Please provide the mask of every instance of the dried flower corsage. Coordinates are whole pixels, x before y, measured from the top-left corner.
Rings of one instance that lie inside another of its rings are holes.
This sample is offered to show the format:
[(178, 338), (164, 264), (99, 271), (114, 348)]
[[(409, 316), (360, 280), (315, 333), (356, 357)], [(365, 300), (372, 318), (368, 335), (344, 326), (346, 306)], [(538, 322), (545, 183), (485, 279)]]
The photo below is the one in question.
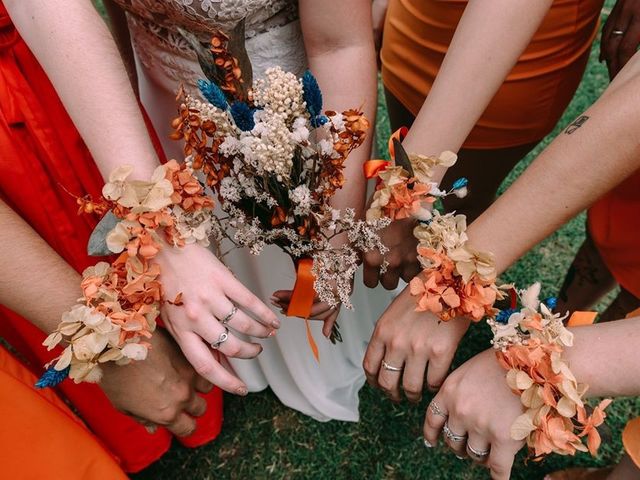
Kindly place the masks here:
[(502, 311), (493, 319), (487, 320), (494, 333), (493, 344), (500, 364), (507, 370), (507, 383), (514, 393), (520, 396), (525, 412), (517, 418), (511, 428), (511, 437), (516, 440), (525, 440), (533, 456), (539, 458), (548, 454), (574, 455), (578, 451), (588, 451), (595, 456), (602, 440), (597, 428), (603, 424), (606, 417), (604, 410), (612, 402), (607, 398), (589, 412), (589, 407), (583, 400), (588, 385), (579, 384), (562, 356), (563, 349), (572, 345), (573, 335), (562, 322), (566, 317), (552, 311), (547, 302), (539, 302), (540, 284), (536, 283), (527, 289), (518, 292), (522, 303), (521, 310), (511, 309)]
[(376, 176), (379, 181), (366, 217), (370, 219), (385, 217), (396, 219), (415, 218), (418, 222), (413, 232), (419, 242), (418, 251), (422, 272), (410, 281), (410, 292), (416, 299), (416, 311), (429, 311), (436, 314), (444, 321), (463, 316), (477, 322), (496, 313), (493, 306), (497, 299), (503, 299), (503, 291), (495, 285), (496, 274), (493, 257), (490, 253), (474, 251), (467, 243), (465, 216), (451, 213), (442, 215), (432, 207), (437, 199), (452, 195), (462, 198), (467, 194), (467, 180), (463, 178), (456, 180), (449, 191), (442, 191), (432, 180), (436, 167), (452, 167), (458, 158), (453, 152), (445, 152), (437, 156), (407, 154), (400, 143), (401, 131), (397, 131), (390, 141), (389, 149), (394, 162), (367, 174), (367, 165), (364, 170), (368, 177)]
[(207, 246), (212, 224), (213, 201), (207, 197), (189, 165), (171, 161), (156, 169), (150, 181), (132, 181), (128, 179), (133, 170), (131, 166), (121, 166), (113, 172), (103, 190), (103, 198), (95, 202), (88, 199), (79, 199), (83, 211), (106, 213), (94, 231), (89, 242), (89, 254), (101, 256), (119, 254), (112, 263), (101, 262), (84, 270), (81, 286), (83, 295), (77, 304), (64, 314), (56, 330), (48, 336), (43, 344), (50, 350), (60, 344), (66, 345), (62, 354), (51, 362), (50, 366), (38, 383), (39, 387), (54, 386), (68, 376), (76, 382), (99, 382), (102, 372), (100, 364), (113, 361), (120, 365), (146, 358), (149, 345), (146, 339), (150, 338), (156, 327), (156, 322), (163, 299), (162, 286), (159, 280), (160, 268), (154, 260), (165, 242), (174, 247), (197, 242)]
[[(315, 295), (333, 307), (341, 303), (349, 308), (353, 278), (362, 253), (373, 250), (387, 251), (376, 232), (390, 223), (386, 218), (364, 220), (357, 218), (353, 210), (337, 210), (330, 205), (331, 197), (345, 184), (344, 169), (349, 154), (363, 143), (370, 123), (359, 110), (349, 110), (341, 113), (323, 110), (322, 94), (315, 78), (308, 70), (301, 79), (277, 67), (268, 69), (263, 78), (250, 83), (251, 67), (243, 50), (224, 34), (217, 33), (209, 46), (204, 46), (191, 36), (185, 35), (197, 51), (203, 71), (208, 79), (199, 81), (200, 92), (205, 101), (197, 98), (193, 92), (181, 95), (180, 115), (174, 122), (174, 139), (185, 141), (184, 155), (192, 161), (194, 169), (202, 171), (218, 199), (222, 213), (214, 217), (217, 246), (228, 242), (234, 247), (246, 247), (254, 254), (259, 254), (265, 245), (276, 245), (288, 254), (296, 265), (297, 277), (288, 314), (308, 318)], [(339, 235), (346, 240), (337, 247), (332, 240)], [(334, 340), (340, 336), (334, 329)]]

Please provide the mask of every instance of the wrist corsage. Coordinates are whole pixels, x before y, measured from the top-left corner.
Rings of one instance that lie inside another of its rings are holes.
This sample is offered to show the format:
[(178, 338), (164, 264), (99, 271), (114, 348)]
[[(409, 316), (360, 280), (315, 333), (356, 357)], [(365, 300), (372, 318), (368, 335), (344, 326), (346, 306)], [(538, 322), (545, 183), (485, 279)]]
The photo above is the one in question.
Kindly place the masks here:
[(517, 418), (511, 428), (511, 437), (516, 440), (525, 440), (534, 458), (540, 458), (551, 453), (573, 455), (578, 451), (589, 451), (593, 456), (597, 453), (601, 440), (597, 427), (603, 424), (606, 417), (604, 410), (612, 401), (603, 399), (597, 407), (592, 409), (584, 403), (584, 396), (588, 386), (577, 382), (567, 363), (562, 357), (563, 350), (573, 344), (573, 335), (562, 322), (567, 316), (552, 312), (547, 303), (539, 301), (540, 284), (536, 283), (528, 289), (518, 292), (523, 306), (520, 310), (512, 309), (502, 311), (493, 319), (488, 320), (494, 334), (493, 344), (500, 364), (507, 370), (507, 383), (514, 393), (520, 396), (525, 412)]
[(430, 156), (407, 154), (400, 143), (401, 130), (393, 135), (388, 148), (395, 163), (380, 164), (378, 160), (368, 164), (379, 166), (374, 172), (365, 167), (368, 178), (377, 177), (378, 183), (367, 215), (368, 219), (387, 217), (393, 220), (413, 218), (418, 221), (413, 233), (418, 240), (418, 251), (422, 272), (410, 281), (410, 292), (416, 299), (416, 311), (429, 311), (436, 314), (445, 321), (462, 316), (478, 321), (495, 313), (493, 306), (496, 300), (503, 298), (502, 290), (495, 285), (496, 273), (492, 254), (473, 250), (467, 243), (465, 216), (451, 213), (442, 215), (432, 207), (436, 200), (452, 195), (462, 198), (467, 194), (467, 181), (464, 177), (456, 180), (450, 190), (442, 191), (432, 180), (437, 167), (452, 167), (458, 158), (453, 152), (444, 152), (438, 156)]
[[(149, 345), (147, 341), (155, 330), (160, 307), (164, 300), (160, 280), (160, 266), (154, 261), (164, 242), (174, 247), (196, 242), (206, 245), (212, 227), (213, 201), (205, 195), (203, 188), (194, 176), (190, 165), (171, 161), (156, 169), (150, 181), (132, 181), (128, 179), (134, 168), (124, 165), (113, 172), (103, 190), (103, 198), (96, 202), (86, 199), (79, 199), (82, 211), (105, 214), (89, 240), (89, 253), (93, 255), (119, 255), (112, 263), (101, 262), (83, 272), (82, 295), (77, 304), (64, 314), (56, 330), (48, 336), (43, 344), (50, 350), (60, 344), (65, 345), (63, 353), (51, 362), (50, 366), (38, 383), (39, 387), (54, 386), (68, 376), (76, 382), (98, 382), (102, 373), (100, 365), (113, 360), (119, 365), (146, 358)], [(180, 294), (172, 303), (180, 304)]]

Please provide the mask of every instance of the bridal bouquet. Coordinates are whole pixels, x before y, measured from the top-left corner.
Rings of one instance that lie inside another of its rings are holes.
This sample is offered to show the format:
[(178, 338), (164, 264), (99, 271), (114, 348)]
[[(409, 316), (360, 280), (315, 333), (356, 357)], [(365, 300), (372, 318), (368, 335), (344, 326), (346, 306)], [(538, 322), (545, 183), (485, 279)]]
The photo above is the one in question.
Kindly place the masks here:
[[(388, 219), (360, 220), (353, 209), (338, 210), (330, 205), (331, 198), (345, 183), (344, 168), (349, 154), (363, 143), (370, 122), (356, 109), (341, 112), (323, 111), (322, 94), (316, 80), (308, 70), (301, 79), (279, 68), (267, 69), (264, 79), (257, 80), (249, 87), (245, 81), (252, 76), (250, 64), (241, 65), (242, 52), (236, 55), (229, 53), (233, 46), (229, 38), (218, 33), (206, 50), (192, 40), (199, 53), (200, 61), (208, 80), (199, 80), (200, 91), (206, 101), (202, 101), (190, 94), (181, 94), (180, 116), (174, 121), (175, 139), (184, 139), (186, 162), (203, 173), (205, 184), (212, 189), (223, 212), (213, 217), (213, 237), (218, 244), (226, 238), (236, 247), (246, 247), (254, 254), (259, 254), (265, 245), (277, 245), (293, 259), (298, 273), (288, 315), (308, 317), (315, 296), (332, 306), (342, 303), (349, 309), (353, 279), (361, 254), (375, 249), (386, 252), (377, 232), (389, 223)], [(347, 240), (333, 242), (339, 235)]]

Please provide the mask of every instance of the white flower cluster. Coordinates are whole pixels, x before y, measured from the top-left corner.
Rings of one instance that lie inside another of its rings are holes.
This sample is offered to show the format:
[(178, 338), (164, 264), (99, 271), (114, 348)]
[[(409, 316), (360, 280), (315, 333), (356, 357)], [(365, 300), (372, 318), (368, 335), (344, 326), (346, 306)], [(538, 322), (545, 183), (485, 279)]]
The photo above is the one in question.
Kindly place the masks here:
[(300, 216), (304, 216), (310, 213), (313, 202), (310, 190), (307, 186), (303, 184), (290, 191), (289, 192), (289, 197), (295, 205), (294, 214)]
[(204, 121), (212, 121), (216, 126), (215, 138), (219, 138), (221, 137), (232, 138), (237, 135), (237, 128), (227, 112), (222, 110), (207, 102), (204, 102), (191, 96), (187, 95), (185, 99), (185, 103), (189, 109), (193, 109), (199, 111), (199, 117)]
[(282, 116), (276, 115), (270, 115), (263, 111), (255, 113), (256, 124), (253, 130), (242, 135), (240, 139), (242, 153), (246, 162), (253, 166), (259, 174), (274, 174), (278, 181), (282, 182), (289, 178), (291, 169), (293, 165), (293, 158), (295, 145), (291, 140), (291, 134)]
[(282, 117), (287, 124), (291, 125), (297, 117), (303, 117), (307, 116), (306, 105), (303, 99), (303, 87), (301, 81), (292, 73), (283, 71), (280, 67), (266, 69), (265, 79), (259, 79), (254, 82), (253, 93), (254, 102), (258, 106), (262, 107), (269, 117), (276, 115)]

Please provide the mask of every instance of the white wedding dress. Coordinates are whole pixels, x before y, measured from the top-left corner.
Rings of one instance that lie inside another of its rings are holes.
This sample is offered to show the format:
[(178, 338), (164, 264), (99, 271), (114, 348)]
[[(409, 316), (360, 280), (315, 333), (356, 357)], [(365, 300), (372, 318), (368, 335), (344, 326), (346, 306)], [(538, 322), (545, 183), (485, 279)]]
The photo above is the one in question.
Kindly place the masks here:
[[(253, 65), (254, 78), (261, 77), (267, 68), (277, 65), (300, 76), (307, 66), (297, 12), (297, 2), (289, 0), (115, 0), (126, 10), (137, 62), (141, 98), (161, 138), (165, 151), (170, 158), (182, 158), (180, 143), (169, 140), (170, 122), (176, 115), (175, 92), (181, 82), (189, 92), (197, 92), (195, 81), (203, 76), (193, 51), (177, 32), (178, 25), (208, 42), (212, 29), (230, 30), (244, 17), (246, 22), (246, 47)], [(358, 421), (358, 392), (364, 382), (362, 359), (375, 322), (391, 299), (391, 295), (383, 290), (369, 291), (358, 277), (353, 299), (354, 311), (343, 309), (339, 318), (343, 342), (334, 346), (321, 335), (321, 322), (311, 322), (314, 336), (319, 347), (320, 361), (316, 362), (307, 343), (304, 323), (301, 319), (281, 317), (282, 326), (274, 339), (260, 340), (265, 349), (256, 360), (230, 359), (234, 370), (249, 386), (250, 391), (260, 391), (269, 386), (284, 404), (320, 421), (335, 420)], [(270, 247), (256, 258), (246, 251), (235, 251), (224, 259), (239, 279), (263, 300), (267, 300), (275, 290), (292, 288), (295, 276), (292, 261), (276, 247)]]

